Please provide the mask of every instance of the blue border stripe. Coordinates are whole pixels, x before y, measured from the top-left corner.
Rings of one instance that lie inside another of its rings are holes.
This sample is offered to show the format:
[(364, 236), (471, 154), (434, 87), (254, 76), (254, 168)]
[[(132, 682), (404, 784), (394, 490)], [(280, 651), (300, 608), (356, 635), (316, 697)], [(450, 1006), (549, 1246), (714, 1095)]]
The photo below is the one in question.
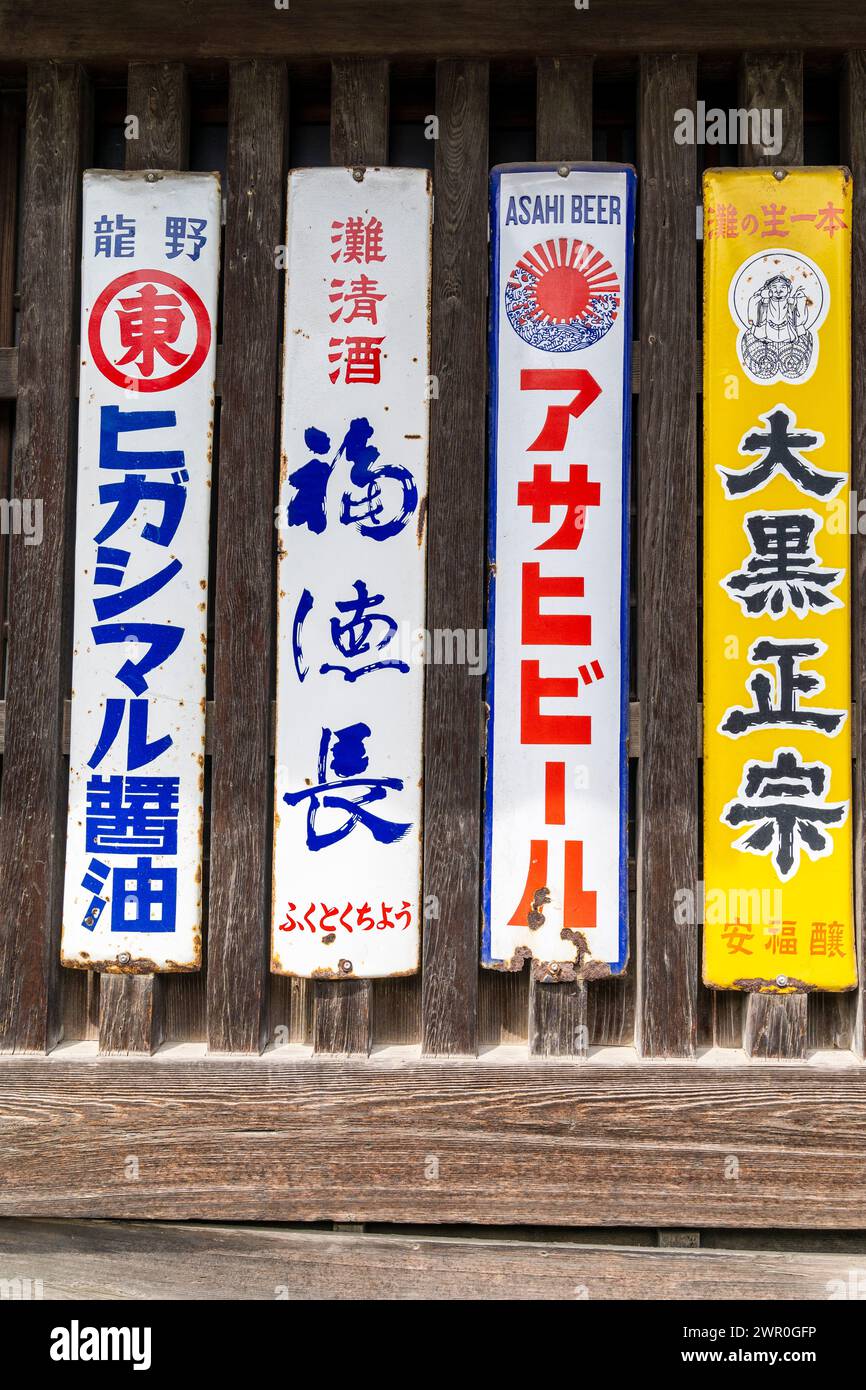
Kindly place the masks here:
[[(628, 902), (628, 755), (629, 685), (629, 569), (631, 393), (634, 233), (637, 177), (632, 165), (605, 163), (567, 163), (569, 171), (593, 173), (618, 173), (626, 175), (626, 225), (624, 295), (624, 329), (622, 427), (622, 494), (620, 638), (621, 648), (620, 677), (621, 691), (620, 728), (620, 828), (619, 959), (610, 963), (611, 975), (621, 975), (628, 961), (629, 925)], [(489, 434), (487, 663), (486, 698), (488, 707), (484, 799), (484, 866), (482, 934), (482, 964), (488, 966), (502, 963), (491, 956), (491, 871), (492, 849), (496, 577), (496, 528), (498, 385), (497, 358), (499, 339), (500, 242), (499, 229), (500, 186), (503, 174), (553, 172), (564, 166), (560, 162), (498, 165), (490, 172), (490, 202), (491, 280), (488, 336), (489, 388), (488, 423)]]

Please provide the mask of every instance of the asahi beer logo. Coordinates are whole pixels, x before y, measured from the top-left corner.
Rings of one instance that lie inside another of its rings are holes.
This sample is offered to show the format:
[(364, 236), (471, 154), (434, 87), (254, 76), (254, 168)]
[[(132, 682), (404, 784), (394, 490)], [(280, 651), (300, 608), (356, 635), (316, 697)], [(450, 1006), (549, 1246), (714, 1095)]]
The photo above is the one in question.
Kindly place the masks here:
[(807, 256), (780, 249), (770, 249), (747, 260), (734, 275), (730, 286), (729, 303), (732, 316), (741, 330), (737, 345), (738, 356), (745, 372), (756, 384), (770, 384), (781, 381), (799, 383), (811, 377), (817, 364), (819, 350), (818, 331), (828, 312), (830, 296), (826, 279), (818, 267)]
[(511, 326), (522, 340), (539, 350), (566, 353), (589, 347), (604, 337), (614, 323), (620, 306), (621, 290), (617, 276), (607, 257), (587, 242), (562, 237), (536, 244), (522, 255), (514, 267), (505, 288), (505, 310)]

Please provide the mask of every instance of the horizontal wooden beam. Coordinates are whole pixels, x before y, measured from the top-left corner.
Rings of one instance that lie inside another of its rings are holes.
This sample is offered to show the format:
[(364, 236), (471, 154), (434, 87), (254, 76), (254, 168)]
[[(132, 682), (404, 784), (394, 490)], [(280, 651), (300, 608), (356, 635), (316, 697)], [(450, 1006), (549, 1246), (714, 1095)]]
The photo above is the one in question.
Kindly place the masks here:
[(866, 45), (866, 9), (856, 0), (837, 0), (818, 5), (811, 0), (765, 0), (761, 6), (737, 5), (735, 14), (711, 0), (693, 0), (686, 6), (671, 5), (669, 0), (617, 0), (617, 4), (593, 3), (582, 9), (559, 0), (514, 0), (507, 6), (495, 0), (437, 0), (422, 6), (403, 0), (294, 0), (284, 8), (254, 0), (169, 0), (125, 0), (122, 24), (107, 23), (104, 0), (67, 0), (62, 6), (26, 6), (18, 0), (0, 0), (0, 47), (5, 63), (63, 57), (94, 63), (179, 60), (207, 63), (236, 56), (317, 59), (347, 56), (484, 57), (525, 55), (528, 45), (536, 56), (566, 56), (589, 52), (729, 51), (736, 48), (837, 50)]
[(558, 1241), (438, 1237), (434, 1235), (363, 1234), (187, 1224), (12, 1220), (0, 1222), (0, 1280), (15, 1280), (25, 1269), (32, 1284), (40, 1280), (42, 1298), (58, 1300), (101, 1298), (115, 1300), (347, 1300), (423, 1299), (433, 1301), (475, 1299), (482, 1290), (485, 1300), (653, 1299), (824, 1300), (835, 1284), (848, 1292), (852, 1261), (851, 1254), (729, 1249), (658, 1249), (640, 1245), (582, 1244)]
[(710, 1061), (638, 1064), (626, 1049), (610, 1049), (581, 1064), (527, 1061), (519, 1048), (496, 1049), (477, 1060), (422, 1060), (417, 1049), (385, 1049), (364, 1060), (318, 1058), (286, 1045), (254, 1058), (207, 1057), (197, 1045), (165, 1048), (153, 1060), (96, 1056), (94, 1043), (58, 1047), (49, 1057), (0, 1057), (0, 1216), (47, 1216), (218, 1220), (461, 1223), (594, 1226), (866, 1228), (866, 1071), (856, 1062), (778, 1064)]
[[(17, 395), (18, 375), (18, 347), (13, 347), (0, 348), (0, 400), (15, 399)], [(636, 340), (632, 345), (631, 368), (631, 388), (633, 394), (640, 394), (640, 344)], [(223, 347), (220, 343), (217, 348), (216, 363), (216, 396), (222, 396), (222, 371)], [(702, 345), (699, 340), (696, 345), (697, 362), (701, 362)], [(279, 371), (277, 381), (277, 395), (281, 394), (282, 386), (282, 373)], [(698, 371), (697, 380), (697, 390), (699, 394), (702, 390), (702, 374)]]
[[(629, 709), (629, 757), (639, 757), (640, 745), (640, 707), (638, 702), (631, 702)], [(64, 705), (61, 741), (62, 753), (69, 754), (71, 710), (71, 701), (65, 700)], [(210, 754), (212, 750), (214, 722), (214, 701), (208, 700), (206, 708), (206, 753)], [(5, 742), (6, 708), (5, 701), (0, 700), (0, 755), (3, 751)], [(271, 701), (270, 752), (274, 753), (275, 709), (275, 702)], [(699, 727), (701, 720), (701, 706), (695, 711)], [(483, 747), (479, 738), (479, 756), (483, 755)]]

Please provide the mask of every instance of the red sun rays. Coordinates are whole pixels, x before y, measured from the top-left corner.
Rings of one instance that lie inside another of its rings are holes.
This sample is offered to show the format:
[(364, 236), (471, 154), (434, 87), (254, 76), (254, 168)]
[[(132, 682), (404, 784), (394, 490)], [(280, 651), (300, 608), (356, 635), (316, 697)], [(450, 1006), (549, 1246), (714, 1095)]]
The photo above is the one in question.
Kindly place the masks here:
[[(537, 244), (518, 261), (512, 276), (512, 284), (520, 284), (528, 310), (527, 319), (545, 323), (570, 323), (583, 316), (597, 298), (613, 295), (619, 304), (619, 284), (611, 264), (603, 254), (587, 244), (564, 237)], [(531, 278), (520, 283), (515, 277), (520, 270)]]

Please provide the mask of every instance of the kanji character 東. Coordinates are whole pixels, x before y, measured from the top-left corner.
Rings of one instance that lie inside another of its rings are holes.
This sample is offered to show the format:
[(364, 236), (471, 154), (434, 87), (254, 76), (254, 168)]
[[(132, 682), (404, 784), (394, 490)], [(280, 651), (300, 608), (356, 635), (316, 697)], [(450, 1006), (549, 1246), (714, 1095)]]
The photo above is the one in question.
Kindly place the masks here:
[(161, 293), (151, 284), (143, 284), (137, 295), (119, 301), (121, 307), (117, 310), (121, 345), (128, 350), (115, 364), (119, 367), (136, 363), (143, 378), (153, 376), (156, 355), (171, 366), (178, 367), (187, 360), (189, 354), (176, 350), (172, 345), (177, 341), (184, 324), (183, 302), (179, 296), (171, 292)]

